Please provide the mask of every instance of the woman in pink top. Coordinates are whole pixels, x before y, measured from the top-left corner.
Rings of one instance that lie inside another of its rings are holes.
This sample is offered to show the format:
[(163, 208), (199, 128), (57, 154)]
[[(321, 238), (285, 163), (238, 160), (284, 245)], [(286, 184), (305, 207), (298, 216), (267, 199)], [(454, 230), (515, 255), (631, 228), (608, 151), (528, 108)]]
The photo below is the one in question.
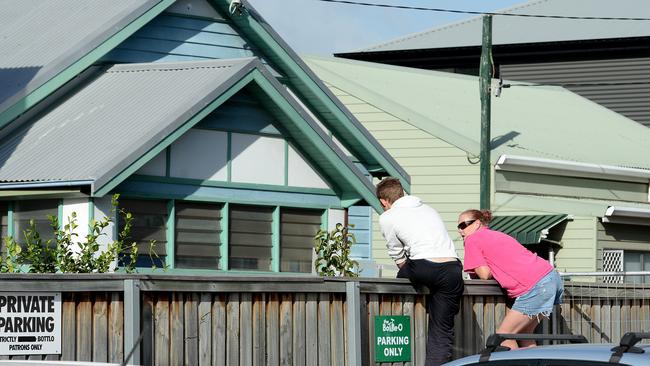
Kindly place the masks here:
[[(513, 238), (501, 232), (490, 230), (488, 225), (492, 217), (491, 211), (486, 210), (466, 210), (460, 216), (458, 222), (458, 230), (464, 240), (465, 253), (464, 258), (464, 271), (472, 273), (482, 279), (495, 279), (507, 292), (508, 296), (515, 300), (496, 333), (532, 333), (539, 322), (539, 316), (548, 317), (553, 310), (553, 306), (560, 303), (563, 291), (563, 286), (559, 275), (549, 263), (528, 250)], [(523, 346), (531, 346), (535, 345), (534, 341), (525, 341), (505, 340), (502, 345), (514, 349)]]

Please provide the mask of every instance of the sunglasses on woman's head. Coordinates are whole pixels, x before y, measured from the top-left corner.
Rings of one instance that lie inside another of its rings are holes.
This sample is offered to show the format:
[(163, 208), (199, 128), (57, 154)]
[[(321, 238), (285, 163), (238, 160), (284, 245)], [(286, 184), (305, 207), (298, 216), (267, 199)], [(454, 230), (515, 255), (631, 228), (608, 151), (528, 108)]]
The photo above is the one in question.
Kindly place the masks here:
[(477, 220), (467, 220), (469, 221), (464, 221), (458, 224), (457, 227), (459, 230), (463, 230), (475, 222)]

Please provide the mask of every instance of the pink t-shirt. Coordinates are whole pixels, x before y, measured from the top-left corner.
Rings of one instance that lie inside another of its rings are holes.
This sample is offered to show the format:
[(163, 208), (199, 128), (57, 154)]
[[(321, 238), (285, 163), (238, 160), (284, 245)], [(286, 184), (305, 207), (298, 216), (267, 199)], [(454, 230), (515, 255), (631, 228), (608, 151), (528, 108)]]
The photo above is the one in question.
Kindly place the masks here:
[(510, 297), (515, 298), (528, 292), (540, 279), (553, 270), (550, 263), (531, 252), (509, 235), (483, 227), (465, 238), (464, 272), (473, 272), (476, 267), (487, 265), (490, 269), (493, 277), (507, 292)]

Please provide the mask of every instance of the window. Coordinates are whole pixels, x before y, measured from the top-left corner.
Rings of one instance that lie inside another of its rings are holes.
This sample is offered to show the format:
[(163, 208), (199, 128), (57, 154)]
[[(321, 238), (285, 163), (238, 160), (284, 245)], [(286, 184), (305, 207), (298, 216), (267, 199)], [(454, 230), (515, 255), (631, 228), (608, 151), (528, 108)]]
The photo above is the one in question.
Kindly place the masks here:
[[(14, 237), (21, 246), (24, 244), (24, 231), (30, 227), (30, 220), (34, 220), (36, 230), (39, 234), (43, 242), (45, 242), (50, 239), (54, 240), (56, 236), (51, 226), (51, 222), (48, 216), (58, 217), (58, 211), (59, 201), (54, 198), (49, 200), (37, 200), (15, 201), (13, 211), (14, 214), (13, 219)], [(3, 235), (5, 235), (5, 229), (4, 222), (5, 220), (3, 215)]]
[[(125, 199), (120, 201), (120, 209), (123, 209), (132, 214), (133, 218), (130, 235), (124, 245), (128, 245), (133, 242), (136, 242), (138, 247), (138, 255), (137, 266), (142, 267), (149, 267), (155, 264), (156, 266), (161, 267), (166, 255), (166, 246), (167, 242), (166, 235), (168, 213), (167, 212), (167, 204), (165, 201), (145, 200), (133, 200)], [(161, 259), (156, 259), (154, 255), (150, 255), (150, 241), (155, 240), (155, 252)], [(119, 218), (119, 230), (121, 231), (124, 227), (124, 223), (121, 216)]]
[(296, 272), (311, 273), (313, 265), (312, 256), (314, 245), (314, 237), (321, 227), (321, 222), (322, 210), (295, 209), (281, 209), (281, 234), (280, 257), (280, 271), (285, 272)]
[(219, 263), (221, 256), (221, 210), (224, 205), (205, 204), (185, 202), (177, 202), (175, 206), (175, 267), (180, 268), (209, 269), (220, 269)]
[[(180, 201), (169, 202), (173, 207), (173, 224), (168, 228), (168, 213), (170, 209), (167, 201), (153, 200), (123, 199), (120, 203), (120, 209), (131, 213), (133, 217), (131, 232), (124, 245), (136, 242), (138, 246), (137, 267), (164, 266), (168, 254), (174, 256), (173, 268), (182, 269), (272, 271), (307, 273), (312, 273), (314, 237), (321, 227), (324, 210), (236, 204), (230, 204), (226, 207), (224, 203), (215, 203)], [(167, 234), (173, 225), (173, 243), (173, 253), (167, 253)], [(155, 255), (150, 255), (150, 240), (155, 240)], [(119, 231), (124, 228), (124, 221), (119, 217)]]
[[(624, 271), (628, 272), (631, 271), (650, 271), (650, 252), (632, 251), (625, 250), (623, 253), (623, 261)], [(625, 276), (624, 281), (626, 283), (650, 283), (650, 276)]]
[(272, 254), (273, 222), (273, 217), (274, 207), (235, 205), (230, 205), (229, 237), (229, 269), (242, 270), (255, 270), (268, 271), (272, 270), (271, 263)]
[(1, 232), (2, 238), (4, 238), (8, 236), (8, 206), (7, 202), (1, 202), (0, 200), (0, 204), (1, 226)]

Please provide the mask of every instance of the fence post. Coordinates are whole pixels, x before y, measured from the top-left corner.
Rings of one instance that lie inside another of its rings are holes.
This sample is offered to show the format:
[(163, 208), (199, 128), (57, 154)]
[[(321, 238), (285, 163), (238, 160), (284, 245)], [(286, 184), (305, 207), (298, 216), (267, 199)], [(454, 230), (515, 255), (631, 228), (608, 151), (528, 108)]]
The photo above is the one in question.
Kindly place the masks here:
[(141, 309), (140, 292), (140, 285), (139, 280), (134, 280), (128, 279), (124, 281), (124, 351), (125, 359), (130, 354), (132, 354), (126, 365), (140, 365), (141, 358), (139, 341), (140, 333), (140, 313)]
[(353, 366), (361, 366), (361, 339), (360, 302), (361, 299), (359, 282), (355, 281), (346, 282), (346, 301), (348, 309), (347, 315), (348, 331), (348, 342), (347, 346), (348, 350), (348, 365)]

